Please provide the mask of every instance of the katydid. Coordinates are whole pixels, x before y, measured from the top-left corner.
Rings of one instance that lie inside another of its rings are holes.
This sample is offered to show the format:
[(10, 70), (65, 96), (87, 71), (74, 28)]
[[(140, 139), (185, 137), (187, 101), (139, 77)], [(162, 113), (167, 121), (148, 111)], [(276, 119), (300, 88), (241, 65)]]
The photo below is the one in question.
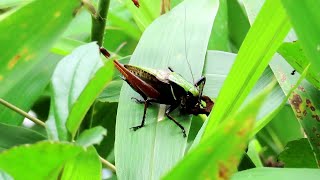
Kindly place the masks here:
[[(206, 79), (205, 77), (200, 78), (195, 84), (193, 84), (184, 79), (181, 75), (169, 68), (166, 70), (158, 70), (149, 68), (139, 67), (131, 65), (124, 65), (115, 60), (114, 61), (115, 66), (123, 76), (123, 78), (132, 88), (134, 90), (142, 96), (143, 100), (136, 99), (137, 102), (144, 104), (144, 111), (141, 124), (131, 128), (135, 131), (145, 125), (145, 119), (148, 106), (152, 103), (156, 103), (168, 105), (165, 111), (165, 115), (177, 125), (181, 128), (184, 137), (186, 137), (186, 133), (184, 127), (169, 114), (174, 110), (179, 107), (181, 112), (187, 114), (194, 114), (192, 115), (205, 114), (208, 116), (214, 104), (212, 100), (208, 96), (202, 95), (203, 89)], [(102, 48), (99, 50), (108, 58), (110, 55), (106, 49)]]

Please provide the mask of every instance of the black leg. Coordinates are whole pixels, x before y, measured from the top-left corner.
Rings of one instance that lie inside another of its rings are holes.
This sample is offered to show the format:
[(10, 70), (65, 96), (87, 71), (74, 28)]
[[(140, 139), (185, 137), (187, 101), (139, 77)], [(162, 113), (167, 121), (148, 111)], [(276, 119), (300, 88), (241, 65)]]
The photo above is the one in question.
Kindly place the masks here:
[(199, 87), (199, 103), (201, 103), (201, 99), (203, 91), (204, 86), (206, 81), (206, 76), (205, 78), (204, 76), (200, 78), (194, 85), (197, 87)]
[(204, 85), (206, 81), (206, 77), (202, 76), (204, 77), (201, 77), (200, 79), (196, 81), (194, 85), (197, 87), (201, 84), (203, 83)]
[(149, 98), (145, 100), (144, 103), (144, 112), (141, 124), (139, 126), (131, 127), (130, 129), (134, 130), (135, 132), (138, 128), (139, 129), (143, 127), (145, 123), (145, 119), (148, 106), (148, 104), (149, 106), (151, 102), (155, 102), (157, 100), (153, 99), (149, 99)]
[(172, 68), (170, 67), (167, 68), (172, 72), (174, 72)]
[(165, 113), (167, 117), (171, 120), (178, 126), (180, 126), (178, 127), (182, 130), (183, 136), (184, 137), (186, 137), (186, 135), (184, 127), (171, 116), (170, 113), (180, 105), (178, 104), (174, 105), (170, 105), (166, 111)]
[(130, 98), (136, 102), (136, 103), (140, 104), (144, 104), (145, 102), (145, 100), (143, 100), (133, 97)]

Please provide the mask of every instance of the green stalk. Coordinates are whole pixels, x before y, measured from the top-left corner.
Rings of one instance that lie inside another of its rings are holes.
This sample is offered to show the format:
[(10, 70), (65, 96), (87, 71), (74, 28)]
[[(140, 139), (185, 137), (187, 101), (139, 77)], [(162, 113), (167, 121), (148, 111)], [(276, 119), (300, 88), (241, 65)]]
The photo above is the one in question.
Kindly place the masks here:
[[(32, 121), (36, 124), (40, 125), (41, 126), (45, 127), (45, 123), (42, 121), (30, 115), (26, 112), (10, 103), (1, 98), (0, 99), (0, 104), (2, 104), (8, 108), (27, 118)], [(114, 165), (108, 161), (103, 158), (99, 156), (99, 158), (102, 164), (109, 168), (114, 172), (116, 172), (116, 169)]]
[(8, 108), (12, 110), (25, 117), (34, 122), (34, 123), (39, 125), (45, 127), (45, 123), (42, 121), (28, 114), (28, 113), (13, 105), (1, 98), (0, 99), (0, 103), (7, 107)]
[(110, 2), (110, 0), (99, 0), (99, 2), (97, 14), (92, 16), (92, 23), (91, 36), (91, 40), (93, 41), (97, 41), (98, 45), (101, 46), (102, 46), (103, 42), (104, 32), (106, 24), (106, 20)]

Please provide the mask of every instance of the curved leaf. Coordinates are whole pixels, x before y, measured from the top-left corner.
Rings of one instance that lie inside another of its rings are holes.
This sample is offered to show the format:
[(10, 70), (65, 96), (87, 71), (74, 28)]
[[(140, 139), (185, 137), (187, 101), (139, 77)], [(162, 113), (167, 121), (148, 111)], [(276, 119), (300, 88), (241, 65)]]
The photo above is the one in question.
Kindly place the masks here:
[(60, 61), (52, 77), (52, 94), (49, 118), (47, 122), (47, 131), (50, 139), (61, 140), (69, 140), (69, 133), (74, 136), (85, 114), (90, 107), (94, 100), (99, 94), (112, 77), (113, 71), (113, 66), (111, 61), (110, 61), (104, 65), (100, 57), (99, 49), (95, 42), (78, 47), (71, 54)]

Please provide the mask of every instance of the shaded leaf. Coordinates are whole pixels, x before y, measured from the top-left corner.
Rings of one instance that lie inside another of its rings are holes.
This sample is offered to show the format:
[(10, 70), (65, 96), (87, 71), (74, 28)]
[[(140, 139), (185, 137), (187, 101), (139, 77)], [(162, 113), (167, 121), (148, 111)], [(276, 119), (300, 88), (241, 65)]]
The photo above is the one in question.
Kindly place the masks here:
[(301, 139), (289, 142), (286, 146), (283, 152), (280, 153), (278, 159), (279, 160), (283, 163), (285, 168), (318, 168), (314, 154), (308, 141), (305, 137)]
[(37, 132), (23, 127), (10, 125), (0, 123), (0, 151), (3, 150), (8, 149), (14, 146), (25, 144), (31, 144), (46, 139), (46, 137), (41, 134)]
[[(77, 156), (77, 155), (85, 150), (80, 146), (76, 146), (71, 144), (61, 143), (46, 142), (42, 142), (36, 144), (19, 146), (0, 153), (0, 168), (9, 174), (15, 179), (57, 179), (60, 171), (65, 163), (69, 160)], [(32, 167), (32, 172), (30, 169), (25, 167)]]

